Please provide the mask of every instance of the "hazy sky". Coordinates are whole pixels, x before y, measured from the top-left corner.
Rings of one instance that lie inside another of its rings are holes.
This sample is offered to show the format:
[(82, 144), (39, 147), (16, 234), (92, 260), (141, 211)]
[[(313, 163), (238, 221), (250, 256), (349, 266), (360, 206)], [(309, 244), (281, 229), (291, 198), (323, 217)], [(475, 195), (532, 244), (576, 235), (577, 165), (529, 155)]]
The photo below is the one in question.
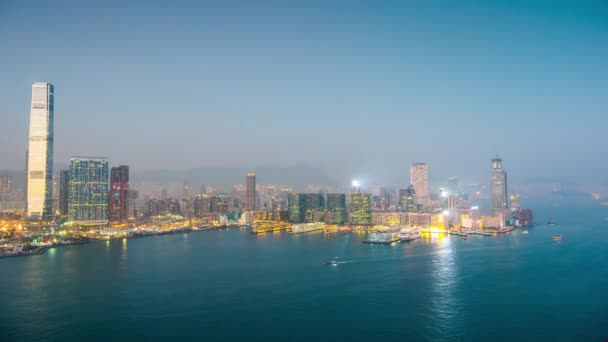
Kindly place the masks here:
[(605, 156), (608, 121), (608, 5), (607, 1), (299, 1), (220, 1), (208, 3), (169, 1), (159, 4), (101, 1), (94, 5), (81, 1), (0, 1), (0, 168), (23, 169), (32, 81), (49, 81), (55, 85), (55, 161), (64, 165), (71, 155), (109, 156), (113, 164), (126, 163), (136, 170), (167, 169), (175, 170), (210, 166), (255, 168), (264, 165), (289, 166), (305, 163), (331, 173), (389, 183), (408, 179), (410, 161), (427, 161), (433, 177), (454, 176), (482, 180), (489, 177), (490, 158), (498, 152), (502, 155), (512, 181), (540, 178), (605, 182), (608, 174), (608, 160)]

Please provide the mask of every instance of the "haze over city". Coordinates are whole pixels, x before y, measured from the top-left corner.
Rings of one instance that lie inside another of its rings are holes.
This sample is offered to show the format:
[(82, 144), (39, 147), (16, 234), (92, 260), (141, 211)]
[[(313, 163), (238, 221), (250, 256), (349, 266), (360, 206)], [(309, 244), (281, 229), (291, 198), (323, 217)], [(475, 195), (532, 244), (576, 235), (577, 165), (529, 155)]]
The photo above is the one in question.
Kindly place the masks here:
[[(504, 1), (480, 2), (308, 2), (304, 3), (264, 2), (209, 3), (179, 2), (165, 4), (105, 2), (94, 5), (77, 2), (42, 2), (3, 1), (0, 5), (0, 35), (2, 42), (0, 97), (0, 117), (5, 124), (0, 137), (0, 169), (23, 170), (31, 85), (35, 81), (51, 81), (55, 86), (55, 159), (58, 169), (74, 155), (97, 155), (107, 157), (115, 164), (130, 164), (135, 178), (147, 171), (168, 170), (175, 173), (178, 182), (192, 169), (222, 169), (209, 182), (228, 183), (243, 182), (221, 176), (229, 169), (256, 171), (263, 183), (281, 182), (266, 177), (259, 169), (280, 174), (282, 169), (297, 170), (303, 165), (319, 174), (313, 181), (348, 184), (352, 178), (362, 179), (368, 184), (405, 184), (410, 162), (427, 161), (433, 180), (455, 175), (470, 181), (486, 182), (489, 158), (499, 153), (505, 160), (513, 184), (529, 182), (574, 182), (581, 185), (605, 185), (608, 162), (593, 153), (604, 144), (608, 83), (606, 2), (537, 2), (533, 4)], [(283, 177), (293, 182), (312, 173), (292, 171)]]

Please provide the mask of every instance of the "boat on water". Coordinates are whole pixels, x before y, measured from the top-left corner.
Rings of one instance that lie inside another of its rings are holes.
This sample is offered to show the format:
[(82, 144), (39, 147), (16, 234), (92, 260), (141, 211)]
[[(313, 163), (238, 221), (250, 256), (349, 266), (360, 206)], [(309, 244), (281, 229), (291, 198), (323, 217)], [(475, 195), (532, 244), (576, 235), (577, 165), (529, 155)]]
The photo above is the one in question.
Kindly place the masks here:
[(412, 231), (411, 229), (405, 228), (400, 231), (399, 236), (400, 241), (403, 242), (412, 241), (420, 238), (422, 234), (418, 231)]
[(462, 235), (461, 238), (463, 240), (467, 240), (468, 236), (466, 235)]
[(552, 225), (553, 225), (557, 222), (555, 221), (554, 221), (552, 217), (549, 217), (547, 223), (547, 224)]
[(528, 234), (529, 233), (528, 230), (524, 230), (523, 229), (522, 234)]
[(391, 244), (400, 241), (400, 231), (377, 231), (369, 234), (368, 240), (363, 241), (363, 243), (374, 244)]
[(329, 265), (338, 265), (339, 261), (339, 257), (333, 257), (335, 258), (327, 259), (324, 262), (324, 264)]
[(557, 241), (562, 241), (564, 239), (563, 235), (558, 235), (560, 236), (552, 236), (552, 240)]

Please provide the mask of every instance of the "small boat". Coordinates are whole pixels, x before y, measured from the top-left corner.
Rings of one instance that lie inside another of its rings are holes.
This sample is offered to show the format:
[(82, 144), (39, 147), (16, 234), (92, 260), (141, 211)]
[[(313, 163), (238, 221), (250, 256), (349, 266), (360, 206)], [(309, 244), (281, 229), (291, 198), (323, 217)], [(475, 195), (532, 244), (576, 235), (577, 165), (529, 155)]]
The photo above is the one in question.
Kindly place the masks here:
[(528, 230), (524, 230), (523, 229), (522, 234), (528, 234), (529, 233)]
[(552, 240), (557, 241), (562, 241), (564, 239), (563, 235), (558, 235), (560, 236), (552, 236)]
[(557, 222), (553, 220), (552, 217), (549, 217), (547, 223), (547, 224), (552, 225), (553, 225)]
[(462, 240), (467, 240), (467, 235), (463, 235), (461, 236)]
[(338, 265), (339, 261), (339, 258), (337, 257), (333, 257), (335, 258), (327, 259), (324, 262), (324, 264), (329, 265)]

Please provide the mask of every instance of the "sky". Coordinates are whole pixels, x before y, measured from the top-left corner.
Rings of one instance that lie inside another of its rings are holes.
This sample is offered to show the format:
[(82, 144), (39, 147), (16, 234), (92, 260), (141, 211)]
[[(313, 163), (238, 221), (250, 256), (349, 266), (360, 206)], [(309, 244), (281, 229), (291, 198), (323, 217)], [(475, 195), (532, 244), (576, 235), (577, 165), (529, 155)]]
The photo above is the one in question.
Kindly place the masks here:
[[(410, 162), (428, 162), (434, 180), (455, 176), (470, 180), (489, 181), (490, 158), (499, 153), (512, 182), (561, 181), (608, 184), (608, 158), (604, 158), (608, 123), (608, 3), (604, 1), (298, 1), (137, 2), (27, 1), (0, 0), (0, 169), (24, 170), (32, 82), (45, 81), (55, 84), (55, 165), (65, 165), (72, 155), (105, 156), (114, 164), (130, 164), (132, 172), (210, 168), (292, 168), (303, 164), (340, 179), (364, 178), (368, 183), (389, 184), (408, 181)], [(259, 174), (258, 182), (273, 183)]]

